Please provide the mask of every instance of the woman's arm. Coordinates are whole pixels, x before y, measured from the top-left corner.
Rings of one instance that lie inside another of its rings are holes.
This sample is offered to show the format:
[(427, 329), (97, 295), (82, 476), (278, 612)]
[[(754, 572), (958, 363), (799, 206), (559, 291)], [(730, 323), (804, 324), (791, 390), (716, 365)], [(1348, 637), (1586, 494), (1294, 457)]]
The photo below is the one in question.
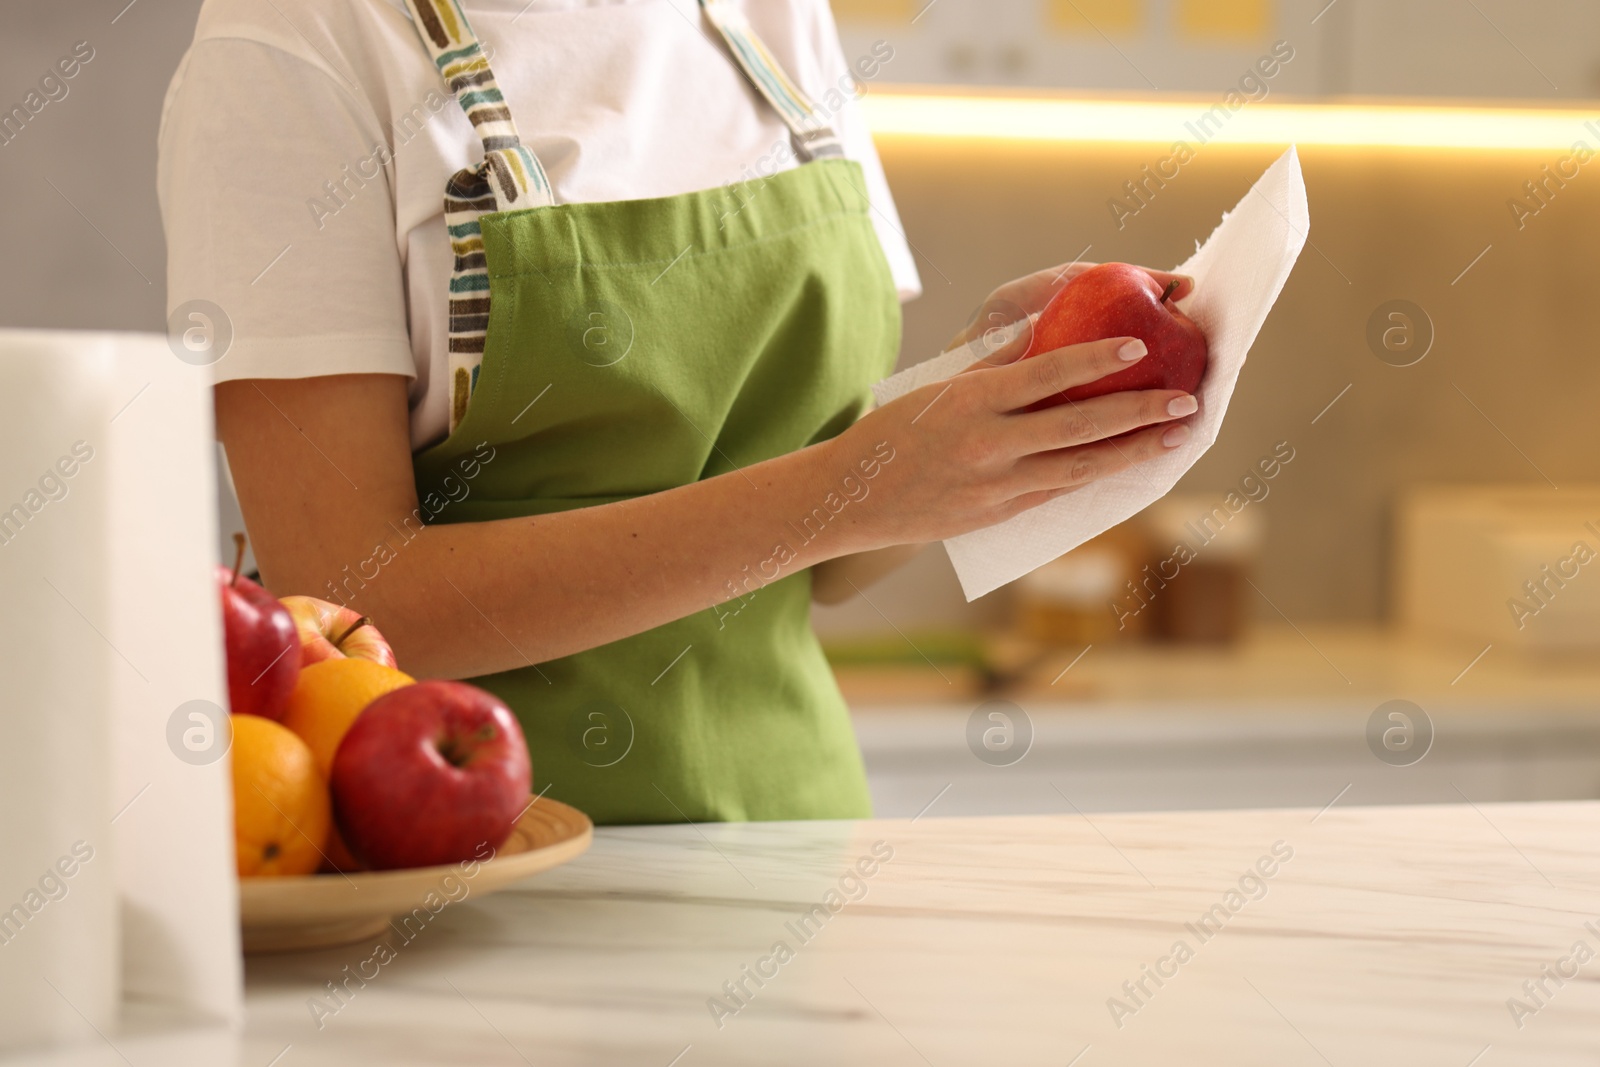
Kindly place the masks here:
[[(782, 575), (843, 555), (936, 540), (988, 525), (1174, 446), (1168, 403), (1183, 396), (1171, 390), (1113, 394), (1064, 409), (1021, 411), (1035, 401), (1124, 367), (1120, 339), (1066, 348), (1017, 365), (983, 366), (907, 395), (868, 414), (837, 438), (727, 474), (626, 501), (535, 517), (431, 526), (408, 541), (401, 532), (417, 507), (409, 445), (406, 378), (386, 374), (227, 382), (217, 386), (217, 422), (264, 581), (275, 593), (323, 596), (362, 568), (368, 574), (351, 605), (375, 618), (413, 674), (463, 678), (537, 663), (621, 639), (739, 596), (783, 543)], [(801, 543), (789, 527), (838, 494), (847, 477), (861, 480), (871, 465), (871, 492), (839, 510), (822, 535)], [(1103, 440), (1142, 426), (1149, 427), (1114, 445)]]
[[(344, 375), (302, 379), (233, 381), (216, 387), (217, 421), (264, 583), (278, 594), (300, 593), (332, 599), (329, 582), (380, 625), (411, 672), (433, 677), (468, 677), (539, 662), (600, 645), (731, 599), (726, 583), (767, 560), (784, 533), (776, 516), (803, 516), (844, 473), (825, 449), (812, 449), (664, 493), (599, 507), (527, 518), (428, 526), (408, 541), (417, 504), (409, 445), (406, 378), (389, 375)], [(845, 517), (808, 545), (795, 545), (800, 556), (784, 573), (861, 545)]]
[[(1060, 289), (1078, 275), (1097, 265), (1086, 261), (1074, 261), (1036, 271), (1004, 283), (992, 291), (966, 326), (952, 337), (947, 349), (979, 339), (998, 327), (1039, 314)], [(1193, 292), (1194, 278), (1184, 275), (1142, 268), (1164, 286), (1172, 281), (1178, 283), (1171, 297), (1174, 302), (1183, 300)], [(1008, 353), (1021, 354), (1014, 348), (1007, 348)]]

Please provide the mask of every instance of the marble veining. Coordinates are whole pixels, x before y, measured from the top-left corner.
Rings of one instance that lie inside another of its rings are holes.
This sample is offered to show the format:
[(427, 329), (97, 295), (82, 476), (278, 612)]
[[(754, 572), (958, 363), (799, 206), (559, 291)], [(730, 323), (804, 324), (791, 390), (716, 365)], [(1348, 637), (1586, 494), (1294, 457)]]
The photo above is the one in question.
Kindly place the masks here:
[[(374, 945), (253, 959), (247, 965), (248, 1021), (236, 1062), (251, 1067), (494, 1065), (668, 1065), (807, 1064), (1262, 1067), (1595, 1067), (1600, 1054), (1600, 806), (1600, 802), (1043, 816), (601, 829), (581, 860), (500, 893), (453, 903), (410, 942), (391, 942), (387, 961), (373, 966)], [(130, 1038), (104, 1063), (221, 1065), (233, 1057), (154, 1055)]]

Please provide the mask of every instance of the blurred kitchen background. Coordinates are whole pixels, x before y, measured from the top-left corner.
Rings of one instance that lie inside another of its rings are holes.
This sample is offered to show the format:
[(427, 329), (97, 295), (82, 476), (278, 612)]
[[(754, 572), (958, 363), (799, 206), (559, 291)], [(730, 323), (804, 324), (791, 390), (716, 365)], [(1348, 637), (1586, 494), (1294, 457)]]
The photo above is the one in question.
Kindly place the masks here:
[[(1055, 133), (1001, 138), (954, 120), (970, 100), (1129, 101), (1199, 117), (1237, 90), (1250, 117), (1293, 106), (1311, 210), (1311, 238), (1241, 377), (1221, 439), (1163, 505), (1013, 585), (969, 605), (938, 547), (852, 604), (815, 613), (856, 714), (880, 815), (1509, 800), (1600, 796), (1600, 565), (1588, 566), (1600, 546), (1600, 372), (1591, 307), (1600, 265), (1600, 182), (1574, 144), (1600, 150), (1600, 4), (1557, 0), (834, 0), (848, 59), (893, 46), (864, 100), (926, 291), (906, 312), (902, 366), (937, 354), (999, 281), (1076, 257), (1169, 267), (1184, 260), (1286, 144), (1216, 139), (1150, 195), (1132, 201), (1127, 188), (1189, 136), (1181, 119), (1139, 141)], [(0, 145), (0, 243), (30, 252), (0, 265), (0, 324), (163, 331), (164, 252), (154, 190), (155, 136), (163, 92), (194, 26), (197, 0), (96, 0), (37, 8), (0, 39), (0, 102), (8, 112), (56, 60), (86, 40), (95, 54), (69, 88)], [(1143, 605), (1128, 588), (1210, 516), (1222, 535)], [(893, 101), (933, 101), (916, 122)], [(222, 499), (223, 532), (239, 527), (236, 508)]]

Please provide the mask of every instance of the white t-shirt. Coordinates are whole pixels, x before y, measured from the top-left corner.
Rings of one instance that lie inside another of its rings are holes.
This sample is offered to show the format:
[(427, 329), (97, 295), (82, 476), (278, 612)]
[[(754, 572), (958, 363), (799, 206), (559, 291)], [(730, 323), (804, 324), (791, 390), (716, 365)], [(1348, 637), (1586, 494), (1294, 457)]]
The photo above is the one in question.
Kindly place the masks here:
[[(171, 82), (162, 116), (158, 183), (168, 245), (168, 309), (199, 299), (218, 305), (232, 325), (232, 342), (215, 368), (218, 380), (374, 372), (411, 375), (411, 442), (418, 449), (444, 437), (448, 421), (447, 288), (453, 261), (443, 222), (443, 193), (449, 175), (482, 159), (480, 143), (460, 107), (449, 97), (400, 0), (205, 0), (193, 43)], [(558, 202), (594, 202), (678, 195), (773, 171), (774, 148), (788, 144), (788, 129), (737, 68), (694, 0), (462, 0), (522, 137), (545, 166)], [(791, 77), (820, 103), (830, 89), (854, 87), (826, 0), (748, 0), (749, 20)], [(870, 138), (852, 101), (832, 119), (849, 155), (863, 166), (874, 221), (903, 300), (920, 293), (920, 281)]]

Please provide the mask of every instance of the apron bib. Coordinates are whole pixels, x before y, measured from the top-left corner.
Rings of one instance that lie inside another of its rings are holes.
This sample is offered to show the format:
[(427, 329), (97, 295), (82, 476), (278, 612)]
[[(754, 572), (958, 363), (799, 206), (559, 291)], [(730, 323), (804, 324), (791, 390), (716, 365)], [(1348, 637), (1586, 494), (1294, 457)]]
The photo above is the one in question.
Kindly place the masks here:
[[(438, 496), (447, 478), (472, 469), (471, 494), (444, 510), (439, 521), (471, 522), (550, 513), (654, 493), (739, 469), (838, 434), (863, 413), (872, 383), (892, 371), (899, 343), (900, 311), (887, 261), (872, 225), (861, 172), (726, 0), (704, 0), (702, 7), (760, 93), (789, 123), (801, 165), (769, 178), (661, 199), (555, 205), (539, 161), (520, 142), (462, 10), (451, 0), (409, 0), (422, 39), (485, 142), (485, 163), (453, 177), (446, 193), (447, 222), (458, 259), (451, 286), (452, 431), (413, 459), (419, 497)], [(605, 823), (868, 817), (871, 805), (848, 713), (810, 624), (810, 570), (763, 585), (753, 578), (734, 599), (621, 641), (536, 665), (471, 680), (505, 700), (526, 731), (537, 788)], [(819, 533), (786, 523), (781, 535), (792, 547)]]

